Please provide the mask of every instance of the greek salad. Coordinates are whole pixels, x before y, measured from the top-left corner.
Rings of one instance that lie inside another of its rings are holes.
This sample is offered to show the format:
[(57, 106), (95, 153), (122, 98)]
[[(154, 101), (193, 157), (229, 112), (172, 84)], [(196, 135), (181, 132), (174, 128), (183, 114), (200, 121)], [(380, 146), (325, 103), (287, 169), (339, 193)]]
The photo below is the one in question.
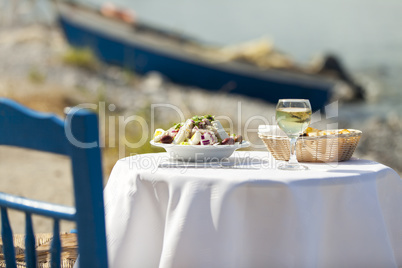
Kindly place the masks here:
[(178, 123), (167, 130), (159, 129), (161, 128), (156, 129), (153, 139), (155, 143), (173, 144), (180, 145), (199, 145), (203, 146), (214, 145), (228, 145), (241, 144), (243, 140), (241, 135), (229, 135), (224, 129), (221, 123), (215, 119), (215, 116), (209, 115), (205, 115), (203, 116), (194, 116), (190, 119), (188, 119), (184, 122)]

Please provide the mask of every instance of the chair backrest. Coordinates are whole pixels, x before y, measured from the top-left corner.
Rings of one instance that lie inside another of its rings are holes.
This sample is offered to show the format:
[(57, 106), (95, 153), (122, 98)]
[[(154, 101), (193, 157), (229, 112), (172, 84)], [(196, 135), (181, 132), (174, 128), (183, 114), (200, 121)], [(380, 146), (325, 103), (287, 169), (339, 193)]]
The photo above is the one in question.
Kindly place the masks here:
[(60, 267), (60, 252), (61, 248), (59, 236), (59, 220), (75, 221), (77, 227), (78, 249), (79, 256), (78, 260), (80, 267), (107, 267), (107, 256), (105, 226), (101, 156), (99, 144), (98, 120), (95, 114), (85, 110), (76, 108), (70, 109), (64, 121), (54, 115), (45, 113), (35, 112), (9, 99), (0, 98), (0, 145), (15, 146), (64, 155), (70, 157), (71, 161), (75, 202), (75, 207), (68, 207), (20, 197), (0, 192), (1, 224), (1, 231), (3, 242), (3, 250), (7, 267), (15, 267), (15, 261), (12, 231), (9, 223), (7, 209), (16, 209), (26, 213), (26, 235), (25, 244), (26, 250), (25, 254), (28, 267), (36, 267), (36, 257), (34, 237), (31, 215), (35, 214), (53, 218), (54, 222), (51, 256), (52, 267)]

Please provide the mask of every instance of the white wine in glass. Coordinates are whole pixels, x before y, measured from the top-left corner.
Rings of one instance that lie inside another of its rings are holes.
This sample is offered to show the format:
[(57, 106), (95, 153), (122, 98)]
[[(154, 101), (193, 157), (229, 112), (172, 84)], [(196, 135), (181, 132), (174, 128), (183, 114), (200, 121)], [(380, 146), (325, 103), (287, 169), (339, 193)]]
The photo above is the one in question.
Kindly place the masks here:
[(303, 170), (308, 169), (307, 167), (299, 164), (296, 157), (296, 145), (298, 137), (304, 132), (309, 125), (311, 120), (311, 116), (312, 112), (311, 107), (309, 100), (303, 99), (279, 99), (276, 109), (276, 120), (279, 126), (286, 134), (290, 140), (290, 156), (289, 161), (285, 163), (281, 163), (278, 167), (279, 169), (290, 170)]

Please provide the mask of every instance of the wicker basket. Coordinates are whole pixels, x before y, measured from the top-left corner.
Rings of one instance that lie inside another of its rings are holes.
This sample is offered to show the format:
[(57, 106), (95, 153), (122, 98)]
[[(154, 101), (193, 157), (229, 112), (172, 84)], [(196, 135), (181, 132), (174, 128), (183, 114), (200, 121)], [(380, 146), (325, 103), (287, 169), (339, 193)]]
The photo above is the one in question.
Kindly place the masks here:
[[(296, 152), (297, 158), (299, 162), (337, 162), (349, 160), (353, 154), (359, 142), (362, 132), (358, 130), (349, 129), (350, 133), (346, 134), (330, 135), (311, 137), (300, 137), (297, 142)], [(260, 138), (261, 138), (268, 149), (272, 154), (276, 160), (289, 160), (290, 154), (290, 145), (288, 137), (258, 133)]]
[[(78, 246), (76, 234), (72, 233), (61, 233), (60, 237), (62, 245), (61, 260), (61, 268), (73, 268), (77, 258), (77, 248)], [(51, 268), (50, 255), (50, 244), (52, 240), (53, 234), (51, 233), (47, 233), (43, 234), (35, 234), (35, 240), (37, 259), (37, 268)], [(16, 256), (17, 268), (26, 268), (27, 266), (25, 260), (24, 250), (25, 250), (25, 234), (15, 234), (13, 237), (14, 247)], [(6, 267), (5, 261), (2, 252), (3, 243), (0, 236), (0, 268)]]

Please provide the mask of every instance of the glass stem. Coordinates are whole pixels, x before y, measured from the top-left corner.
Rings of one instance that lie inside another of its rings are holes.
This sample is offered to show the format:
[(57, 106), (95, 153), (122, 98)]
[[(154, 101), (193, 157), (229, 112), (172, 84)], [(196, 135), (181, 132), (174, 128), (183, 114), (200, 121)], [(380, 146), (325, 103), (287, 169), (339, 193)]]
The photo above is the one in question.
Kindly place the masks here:
[(298, 163), (296, 155), (296, 149), (297, 137), (290, 137), (290, 157), (288, 163), (292, 165), (298, 165)]

